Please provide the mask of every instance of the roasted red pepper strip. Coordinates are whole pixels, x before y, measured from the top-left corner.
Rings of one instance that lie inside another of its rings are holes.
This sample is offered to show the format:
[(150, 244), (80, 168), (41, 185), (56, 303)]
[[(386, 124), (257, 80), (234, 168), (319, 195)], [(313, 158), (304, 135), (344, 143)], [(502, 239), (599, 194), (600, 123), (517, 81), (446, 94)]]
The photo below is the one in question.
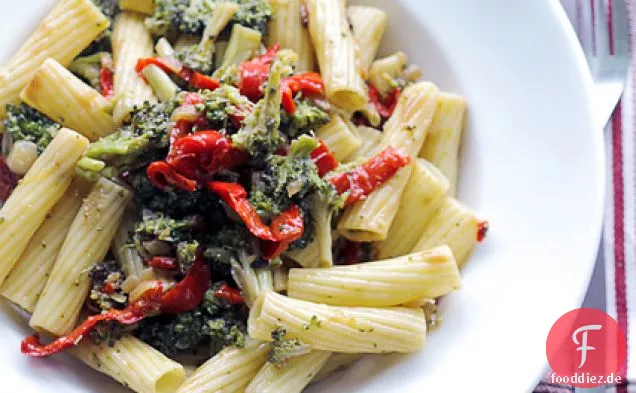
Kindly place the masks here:
[(282, 213), (272, 221), (271, 227), (272, 235), (278, 240), (274, 242), (263, 240), (261, 242), (261, 250), (265, 259), (272, 259), (278, 256), (288, 248), (290, 244), (298, 239), (302, 236), (304, 229), (304, 224), (298, 206), (294, 205)]
[(164, 191), (170, 185), (183, 190), (191, 192), (197, 191), (197, 182), (177, 173), (175, 169), (165, 162), (161, 161), (157, 161), (150, 164), (147, 169), (147, 175), (152, 185)]
[(272, 234), (271, 229), (266, 225), (262, 221), (256, 210), (249, 202), (247, 198), (247, 192), (243, 186), (237, 183), (232, 183), (212, 181), (207, 183), (209, 190), (219, 195), (231, 209), (237, 213), (252, 234), (258, 238), (264, 240), (276, 241)]
[(284, 78), (281, 82), (282, 106), (288, 113), (293, 114), (296, 110), (293, 98), (298, 92), (302, 92), (304, 94), (317, 94), (324, 95), (324, 84), (319, 73), (309, 72), (307, 73), (299, 74)]
[(293, 205), (288, 209), (273, 220), (270, 227), (264, 224), (254, 208), (247, 199), (247, 193), (242, 185), (236, 183), (214, 182), (208, 182), (208, 188), (219, 195), (231, 209), (237, 213), (251, 233), (261, 240), (261, 247), (264, 257), (268, 259), (272, 259), (288, 248), (289, 244), (301, 237), (303, 233), (304, 229), (303, 221), (298, 206)]
[(231, 304), (235, 305), (244, 304), (244, 298), (242, 295), (240, 290), (230, 287), (226, 284), (224, 284), (214, 292), (214, 296), (225, 300)]
[(113, 309), (108, 312), (92, 316), (88, 318), (78, 327), (66, 336), (57, 339), (48, 345), (44, 345), (40, 343), (38, 334), (35, 334), (23, 340), (21, 346), (22, 353), (29, 356), (40, 357), (49, 356), (68, 348), (75, 346), (101, 321), (116, 321), (123, 325), (130, 325), (138, 322), (148, 316), (158, 313), (163, 291), (163, 287), (159, 285), (148, 290), (136, 301), (123, 310), (119, 310)]
[(333, 170), (337, 168), (339, 164), (336, 158), (330, 151), (326, 144), (322, 141), (320, 141), (320, 145), (310, 153), (311, 158), (317, 166), (319, 175), (321, 177)]
[(219, 170), (225, 168), (230, 168), (245, 163), (248, 157), (244, 151), (233, 148), (230, 140), (217, 131), (209, 130), (194, 133), (176, 140), (173, 145), (170, 153), (166, 160), (169, 165), (176, 169), (177, 172), (189, 178), (203, 178), (213, 174)]
[(411, 159), (408, 155), (393, 147), (389, 147), (376, 155), (363, 164), (349, 171), (337, 174), (327, 180), (335, 187), (339, 194), (350, 192), (346, 204), (347, 206), (358, 201), (366, 199), (369, 194), (387, 181), (401, 168), (409, 164)]
[(174, 314), (192, 310), (200, 304), (204, 297), (210, 283), (210, 272), (208, 263), (204, 258), (201, 250), (199, 250), (195, 262), (182, 281), (178, 283), (162, 296), (160, 309), (162, 313), (170, 313)]
[(5, 202), (9, 197), (16, 186), (18, 181), (18, 177), (9, 169), (4, 158), (0, 156), (0, 201)]
[(489, 222), (487, 221), (480, 221), (478, 225), (478, 229), (476, 237), (477, 242), (481, 242), (485, 240), (487, 233), (489, 229)]
[(103, 64), (100, 73), (100, 86), (102, 95), (107, 98), (112, 98), (114, 94), (114, 78), (113, 71), (108, 67)]
[(391, 91), (383, 101), (378, 90), (374, 86), (369, 84), (368, 87), (368, 95), (371, 102), (376, 108), (378, 112), (383, 119), (389, 118), (393, 113), (398, 103), (401, 92), (401, 88), (396, 88)]
[(159, 269), (166, 270), (175, 270), (178, 268), (178, 264), (175, 258), (169, 257), (156, 256), (152, 258), (147, 262), (148, 266)]
[(175, 74), (195, 88), (200, 89), (206, 89), (213, 90), (220, 87), (220, 82), (216, 79), (194, 71), (174, 59), (170, 58), (150, 57), (152, 58), (142, 58), (137, 61), (136, 70), (139, 73), (146, 67), (151, 64), (156, 66), (167, 72)]
[(280, 45), (276, 44), (267, 50), (267, 52), (261, 56), (256, 57), (248, 61), (242, 62), (240, 66), (240, 74), (239, 89), (241, 94), (247, 97), (252, 101), (256, 101), (263, 96), (262, 86), (267, 82), (269, 76), (271, 63), (280, 49)]

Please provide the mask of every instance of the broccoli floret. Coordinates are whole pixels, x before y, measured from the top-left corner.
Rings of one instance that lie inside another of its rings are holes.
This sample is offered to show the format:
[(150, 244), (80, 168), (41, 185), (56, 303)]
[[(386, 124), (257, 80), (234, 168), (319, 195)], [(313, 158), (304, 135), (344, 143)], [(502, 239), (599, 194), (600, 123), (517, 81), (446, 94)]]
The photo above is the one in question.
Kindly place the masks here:
[(99, 90), (101, 89), (100, 76), (103, 62), (112, 61), (110, 53), (106, 52), (98, 52), (88, 56), (76, 58), (68, 67), (69, 70), (91, 85), (94, 89)]
[(120, 11), (120, 8), (117, 0), (91, 0), (100, 10), (107, 18), (111, 19), (111, 22)]
[(199, 242), (195, 240), (188, 242), (179, 242), (177, 245), (176, 254), (180, 269), (183, 274), (187, 273), (195, 262), (196, 257), (199, 246)]
[(239, 253), (253, 254), (254, 250), (252, 244), (253, 238), (249, 231), (241, 224), (232, 222), (226, 225), (220, 230), (209, 237), (206, 242), (206, 249), (203, 256), (210, 262), (213, 277), (219, 277), (226, 281), (232, 280), (231, 270), (232, 264), (238, 263), (239, 257)]
[(281, 122), (281, 129), (290, 137), (296, 137), (305, 134), (309, 134), (318, 130), (329, 122), (330, 118), (328, 113), (317, 107), (305, 100), (300, 100), (296, 99), (295, 102), (296, 106), (296, 110), (294, 114), (289, 114), (284, 110), (282, 111)]
[(186, 353), (193, 353), (204, 344), (209, 346), (205, 353), (212, 356), (226, 346), (233, 345), (241, 347), (245, 344), (247, 309), (242, 305), (233, 305), (215, 296), (215, 291), (225, 283), (219, 282), (206, 292), (204, 299), (197, 309), (192, 311), (175, 315), (163, 315), (147, 319), (141, 322), (137, 336), (168, 356)]
[(300, 339), (292, 339), (286, 338), (286, 329), (279, 327), (271, 333), (271, 336), (274, 341), (270, 345), (270, 350), (268, 354), (268, 362), (276, 364), (281, 364), (291, 357), (303, 355), (311, 351), (311, 346), (304, 344)]
[(202, 45), (196, 44), (190, 46), (186, 46), (178, 49), (175, 54), (178, 60), (188, 67), (204, 74), (210, 74), (213, 69), (212, 59), (214, 51), (214, 45), (208, 42)]
[(121, 286), (125, 279), (125, 275), (119, 264), (116, 261), (110, 260), (95, 265), (91, 270), (89, 274), (91, 281), (91, 290), (89, 296), (90, 305), (95, 309), (99, 311), (106, 311), (113, 308), (122, 309), (127, 305), (128, 301), (127, 295), (123, 293)]
[(280, 82), (283, 73), (288, 72), (291, 66), (296, 60), (295, 56), (285, 51), (281, 51), (272, 63), (270, 72), (264, 96), (257, 104), (253, 112), (243, 122), (244, 126), (232, 138), (234, 145), (248, 152), (255, 161), (261, 161), (274, 152), (287, 141), (279, 129), (281, 120), (280, 112), (281, 100)]
[(86, 154), (88, 158), (104, 161), (109, 167), (114, 169), (118, 172), (140, 168), (161, 157), (165, 157), (169, 143), (169, 132), (173, 124), (171, 120), (172, 104), (152, 104), (146, 103), (132, 115), (131, 124), (123, 126), (120, 130), (91, 144)]
[(199, 216), (189, 216), (182, 219), (175, 219), (158, 212), (154, 212), (144, 208), (141, 221), (136, 224), (135, 229), (135, 237), (145, 240), (158, 240), (172, 243), (187, 242), (193, 240), (193, 232), (200, 230), (202, 223)]
[(37, 145), (39, 154), (43, 151), (52, 140), (61, 126), (57, 123), (51, 120), (35, 109), (30, 107), (25, 104), (16, 105), (8, 104), (6, 108), (7, 114), (4, 123), (6, 131), (10, 134), (14, 141), (23, 140), (33, 142)]
[[(195, 35), (201, 35), (213, 11), (215, 4), (225, 0), (207, 0), (201, 1), (179, 0), (155, 0), (155, 10), (153, 16), (147, 19), (146, 24), (155, 36), (175, 36), (179, 33)], [(238, 10), (226, 28), (228, 32), (232, 25), (237, 23), (259, 31), (265, 36), (267, 32), (267, 26), (272, 17), (272, 10), (267, 0), (229, 0), (239, 5)]]
[(236, 87), (228, 85), (224, 85), (213, 91), (206, 90), (201, 93), (204, 102), (196, 107), (197, 110), (203, 113), (212, 128), (229, 130), (234, 128), (231, 118), (239, 119), (244, 118), (253, 110), (253, 103), (240, 93)]

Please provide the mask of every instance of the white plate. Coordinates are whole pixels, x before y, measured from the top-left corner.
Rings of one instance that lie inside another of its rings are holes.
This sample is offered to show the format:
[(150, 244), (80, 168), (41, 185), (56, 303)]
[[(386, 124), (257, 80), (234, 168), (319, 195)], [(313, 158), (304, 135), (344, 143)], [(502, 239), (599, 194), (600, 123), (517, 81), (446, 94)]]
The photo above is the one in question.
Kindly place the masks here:
[[(591, 127), (590, 89), (591, 81), (574, 33), (557, 1), (463, 0), (406, 0), (392, 1), (368, 0), (359, 2), (379, 5), (391, 15), (383, 53), (401, 49), (424, 70), (425, 76), (446, 90), (467, 95), (470, 105), (469, 125), (463, 150), (460, 191), (461, 198), (492, 222), (487, 242), (480, 246), (464, 272), (463, 289), (442, 301), (444, 321), (439, 331), (432, 333), (424, 350), (409, 356), (372, 357), (308, 391), (312, 392), (420, 392), (466, 392), (471, 391), (518, 392), (531, 390), (545, 366), (545, 340), (550, 327), (560, 315), (580, 305), (593, 266), (599, 238), (603, 203), (604, 175), (602, 132)], [(13, 318), (10, 309), (0, 314), (0, 363), (3, 391), (40, 392), (118, 392), (114, 384), (64, 355), (42, 360), (21, 357), (18, 343), (29, 332), (20, 318)], [(43, 15), (54, 0), (3, 1), (0, 14), (0, 54), (5, 60), (36, 23), (35, 15)]]

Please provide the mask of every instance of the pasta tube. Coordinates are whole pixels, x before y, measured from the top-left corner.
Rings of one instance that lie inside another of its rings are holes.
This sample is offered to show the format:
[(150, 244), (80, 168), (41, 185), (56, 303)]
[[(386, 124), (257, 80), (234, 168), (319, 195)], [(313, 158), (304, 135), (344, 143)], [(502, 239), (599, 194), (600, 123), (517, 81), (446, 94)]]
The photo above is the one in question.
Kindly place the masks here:
[(25, 175), (37, 159), (38, 155), (37, 145), (33, 142), (24, 140), (17, 140), (11, 147), (10, 153), (6, 158), (6, 165), (12, 172), (18, 175)]
[(102, 177), (92, 188), (90, 193), (83, 203), (81, 209), (75, 217), (59, 253), (48, 281), (36, 306), (29, 324), (37, 330), (43, 330), (61, 336), (70, 332), (74, 327), (82, 305), (89, 290), (90, 280), (88, 273), (93, 266), (104, 258), (116, 232), (122, 215), (131, 195), (127, 189)]
[(97, 91), (83, 82), (58, 62), (52, 59), (47, 59), (37, 71), (33, 78), (22, 91), (20, 96), (23, 101), (63, 125), (79, 132), (93, 141), (113, 133), (117, 127), (110, 112), (112, 106), (110, 102)]
[(121, 265), (126, 277), (124, 284), (124, 291), (129, 292), (136, 287), (141, 281), (146, 271), (143, 261), (132, 243), (131, 235), (134, 231), (135, 220), (134, 215), (126, 214), (125, 215), (113, 239), (111, 246), (111, 251), (118, 263)]
[(435, 213), (413, 249), (414, 252), (424, 250), (444, 244), (448, 245), (452, 251), (460, 268), (464, 264), (477, 241), (477, 237), (480, 221), (476, 215), (469, 209), (453, 198), (447, 197), (441, 206)]
[(114, 24), (112, 39), (113, 55), (115, 67), (114, 74), (114, 91), (116, 102), (113, 114), (114, 121), (119, 124), (128, 119), (135, 108), (147, 101), (154, 102), (155, 98), (152, 89), (136, 72), (136, 65), (139, 58), (152, 57), (154, 53), (152, 37), (144, 22), (144, 16), (131, 12), (122, 12), (118, 16)]
[(342, 161), (348, 156), (358, 149), (362, 145), (362, 141), (357, 135), (342, 118), (342, 117), (336, 114), (333, 114), (329, 123), (322, 127), (316, 132), (316, 136), (325, 143), (338, 161)]
[(440, 171), (434, 165), (423, 159), (417, 159), (413, 171), (402, 196), (393, 224), (390, 229), (386, 239), (375, 245), (379, 258), (383, 259), (405, 254), (411, 251), (420, 237), (432, 217), (443, 202), (450, 187), (449, 182)]
[(373, 307), (396, 306), (424, 297), (435, 298), (460, 288), (460, 277), (456, 262), (450, 249), (444, 245), (430, 250), (414, 253), (391, 259), (348, 266), (338, 266), (326, 269), (290, 269), (287, 296), (308, 301), (340, 306), (360, 306)]
[(369, 81), (383, 96), (389, 93), (393, 88), (393, 80), (397, 78), (400, 73), (404, 70), (407, 65), (408, 59), (407, 55), (402, 52), (397, 52), (390, 56), (374, 61), (371, 66), (369, 72)]
[(147, 15), (152, 15), (155, 9), (154, 0), (119, 0), (119, 5), (122, 10), (136, 12)]
[(71, 61), (109, 26), (109, 21), (90, 0), (63, 0), (58, 2), (56, 6), (40, 24), (36, 30), (10, 60), (4, 69), (0, 70), (0, 119), (6, 115), (6, 104), (17, 102), (21, 91), (33, 76), (41, 64), (48, 58), (53, 58), (66, 67)]
[(362, 357), (362, 354), (350, 353), (332, 353), (332, 355), (325, 364), (316, 375), (311, 382), (312, 383), (318, 382), (326, 378), (335, 372), (350, 365), (358, 360)]
[[(380, 151), (390, 146), (400, 149), (414, 158), (422, 147), (437, 106), (438, 89), (434, 84), (427, 82), (421, 82), (409, 86), (402, 94), (393, 114), (385, 125), (382, 139), (376, 151)], [(396, 214), (402, 194), (410, 176), (413, 166), (412, 164), (401, 169), (387, 182), (369, 195), (367, 199), (359, 202), (348, 208), (339, 222), (338, 229), (343, 236), (354, 241), (380, 241), (386, 239), (390, 227)]]
[(344, 161), (349, 162), (353, 161), (357, 159), (366, 159), (374, 155), (376, 149), (380, 142), (382, 138), (382, 132), (374, 128), (363, 126), (358, 126), (356, 130), (358, 137), (362, 142), (358, 149), (350, 154)]
[(369, 68), (376, 57), (380, 43), (388, 22), (388, 17), (384, 11), (377, 8), (365, 6), (351, 6), (347, 8), (349, 20), (352, 26), (353, 35), (358, 45), (360, 65), (362, 67), (364, 74), (368, 73)]
[(0, 210), (0, 256), (0, 285), (1, 285), (24, 251), (33, 235), (44, 221), (48, 212), (60, 200), (73, 179), (76, 162), (88, 146), (89, 142), (86, 138), (66, 128), (62, 128), (58, 131), (57, 135), (37, 160)]
[(109, 376), (138, 393), (167, 393), (174, 392), (182, 383), (184, 379), (184, 370), (182, 365), (172, 360), (142, 341), (132, 336), (124, 336), (111, 346), (106, 344), (96, 345), (89, 340), (84, 340), (76, 347), (71, 349), (71, 353), (92, 368)]
[(344, 1), (340, 0), (305, 0), (309, 11), (309, 31), (314, 46), (325, 86), (327, 96), (331, 102), (348, 111), (353, 112), (363, 108), (368, 100), (366, 85), (359, 72), (356, 55), (356, 45), (348, 24)]
[(254, 340), (249, 340), (246, 344), (244, 348), (228, 347), (220, 352), (197, 369), (193, 375), (178, 389), (177, 393), (203, 393), (212, 392), (235, 393), (243, 393), (245, 388), (267, 360), (267, 354), (269, 350), (269, 346), (261, 342)]
[(467, 103), (465, 98), (457, 95), (445, 93), (441, 93), (439, 97), (439, 101), (437, 110), (429, 131), (429, 134), (419, 155), (428, 160), (440, 169), (445, 176), (449, 179), (451, 187), (449, 193), (451, 196), (455, 196), (456, 192), (459, 159), (458, 156), (461, 142)]
[(320, 266), (320, 245), (317, 239), (313, 239), (304, 249), (299, 249), (288, 251), (285, 255), (290, 258), (301, 266), (307, 268), (312, 268)]
[(275, 44), (280, 44), (282, 48), (294, 50), (298, 54), (297, 71), (301, 72), (314, 71), (316, 61), (313, 46), (308, 31), (303, 25), (301, 14), (301, 0), (269, 0), (273, 10), (273, 18), (269, 25), (267, 43), (270, 47)]
[(248, 28), (238, 24), (234, 24), (231, 32), (230, 39), (224, 54), (222, 68), (228, 67), (232, 65), (237, 64), (253, 56), (260, 48), (262, 37), (261, 33), (253, 29)]
[(331, 352), (319, 351), (312, 351), (310, 353), (288, 359), (282, 367), (271, 363), (266, 363), (259, 371), (245, 390), (245, 393), (301, 393), (328, 360), (331, 356)]
[(47, 281), (54, 263), (68, 232), (72, 222), (80, 208), (88, 187), (81, 178), (76, 178), (61, 199), (49, 213), (45, 221), (37, 231), (20, 257), (18, 262), (7, 278), (1, 289), (2, 295), (28, 312), (33, 312), (38, 299)]
[(319, 304), (291, 298), (269, 291), (261, 294), (251, 309), (248, 321), (248, 331), (251, 337), (272, 342), (271, 332), (280, 327), (284, 328), (290, 337), (299, 339), (316, 350), (352, 353), (413, 352), (419, 350), (424, 344), (426, 333), (426, 325), (424, 313), (421, 309), (411, 309), (399, 307), (385, 308), (342, 307)]

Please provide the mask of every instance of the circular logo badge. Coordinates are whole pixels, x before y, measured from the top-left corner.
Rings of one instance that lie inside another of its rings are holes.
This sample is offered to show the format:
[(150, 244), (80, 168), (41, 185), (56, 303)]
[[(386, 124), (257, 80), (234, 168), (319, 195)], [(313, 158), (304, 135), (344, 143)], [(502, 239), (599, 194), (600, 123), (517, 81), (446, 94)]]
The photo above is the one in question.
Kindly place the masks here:
[(621, 382), (619, 372), (626, 359), (626, 340), (625, 335), (615, 320), (603, 311), (588, 308), (574, 309), (560, 317), (552, 327), (549, 333), (546, 344), (546, 355), (553, 372), (550, 378), (552, 382), (587, 388), (610, 384), (617, 384)]

